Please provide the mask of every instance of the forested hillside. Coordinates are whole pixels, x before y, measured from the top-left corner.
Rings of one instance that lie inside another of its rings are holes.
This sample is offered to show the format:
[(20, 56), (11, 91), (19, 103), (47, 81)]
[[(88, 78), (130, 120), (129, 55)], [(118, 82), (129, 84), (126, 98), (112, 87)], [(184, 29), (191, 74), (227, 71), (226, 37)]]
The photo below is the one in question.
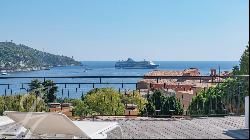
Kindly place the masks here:
[(71, 58), (65, 56), (55, 55), (37, 50), (21, 44), (18, 45), (14, 43), (10, 42), (0, 42), (0, 70), (14, 70), (33, 69), (40, 69), (43, 67), (63, 66), (76, 65), (81, 65), (81, 63)]

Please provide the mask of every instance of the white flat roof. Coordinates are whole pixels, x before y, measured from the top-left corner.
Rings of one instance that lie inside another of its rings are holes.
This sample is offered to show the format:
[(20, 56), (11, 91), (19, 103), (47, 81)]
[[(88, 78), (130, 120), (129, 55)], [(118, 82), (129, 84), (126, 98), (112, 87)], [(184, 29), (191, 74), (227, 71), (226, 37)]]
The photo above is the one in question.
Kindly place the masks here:
[(2, 117), (0, 122), (8, 123), (9, 122), (15, 122), (20, 124), (25, 127), (25, 128), (30, 130), (31, 133), (39, 136), (44, 135), (50, 135), (61, 134), (74, 136), (82, 138), (104, 139), (107, 138), (107, 132), (110, 131), (118, 126), (119, 126), (117, 122), (109, 122), (97, 121), (99, 122), (91, 121), (71, 121), (66, 115), (57, 113), (34, 112), (9, 112), (7, 111), (3, 113), (7, 115), (3, 117)]
[(0, 126), (6, 125), (14, 122), (13, 120), (6, 116), (0, 116)]
[(106, 132), (107, 132), (117, 127), (118, 125), (118, 123), (116, 122), (112, 122), (96, 121), (74, 121), (72, 122), (76, 125), (87, 134), (90, 138), (95, 139), (106, 139), (107, 137)]

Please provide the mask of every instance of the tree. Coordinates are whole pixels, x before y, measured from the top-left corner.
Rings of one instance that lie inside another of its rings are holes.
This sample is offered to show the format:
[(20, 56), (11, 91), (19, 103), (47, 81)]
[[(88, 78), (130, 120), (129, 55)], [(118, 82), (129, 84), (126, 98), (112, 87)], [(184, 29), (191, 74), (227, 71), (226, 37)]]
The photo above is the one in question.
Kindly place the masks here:
[(10, 111), (19, 111), (20, 109), (20, 102), (21, 96), (19, 95), (15, 96), (4, 96), (3, 99), (4, 100), (3, 105), (4, 109)]
[(73, 109), (74, 115), (81, 116), (85, 113), (86, 107), (86, 106), (83, 101), (79, 100)]
[(56, 94), (58, 90), (58, 88), (55, 83), (51, 80), (47, 80), (43, 83), (42, 84), (44, 88), (43, 90), (45, 94), (44, 95), (44, 99), (46, 103), (50, 103), (55, 101), (56, 97)]
[(29, 91), (35, 91), (33, 90), (43, 89), (44, 88), (41, 82), (37, 79), (33, 80), (32, 80), (29, 86)]
[[(175, 96), (169, 96), (171, 97), (166, 97), (164, 104), (162, 108), (162, 114), (165, 115), (182, 115), (183, 113), (183, 109), (180, 103), (176, 98)], [(173, 110), (173, 112), (169, 111), (172, 110)]]
[(42, 97), (46, 103), (50, 103), (55, 101), (56, 97), (56, 94), (58, 90), (58, 88), (55, 83), (51, 80), (47, 80), (42, 83), (43, 82), (41, 82), (37, 79), (33, 80), (32, 79), (30, 86), (29, 84), (29, 89), (31, 93), (35, 93), (37, 94), (36, 96)]
[(84, 98), (84, 102), (88, 107), (88, 108), (97, 113), (100, 115), (123, 115), (124, 113), (124, 108), (125, 110), (124, 104), (121, 103), (121, 94), (117, 91), (111, 88), (102, 88), (98, 89), (95, 89), (88, 92)]
[(25, 112), (36, 111), (36, 110), (40, 112), (41, 111), (47, 111), (46, 105), (42, 99), (38, 97), (35, 96), (37, 95), (33, 92), (28, 94), (23, 95), (5, 96), (0, 96), (0, 114), (1, 114), (5, 111), (18, 111)]
[(74, 102), (74, 106), (73, 111), (74, 115), (80, 116), (84, 116), (93, 115), (96, 113), (90, 109), (89, 108), (82, 100), (77, 99), (72, 102)]
[(140, 113), (144, 108), (147, 102), (147, 100), (141, 96), (141, 94), (137, 91), (132, 91), (132, 92), (125, 94), (127, 95), (123, 94), (121, 96), (121, 103), (126, 104), (132, 104), (137, 105), (137, 106), (139, 110)]
[(154, 116), (156, 112), (155, 111), (155, 107), (153, 103), (152, 102), (148, 102), (145, 107), (143, 111), (140, 113), (143, 115), (150, 116)]
[(33, 49), (21, 44), (19, 45), (9, 42), (0, 42), (0, 60), (1, 60), (0, 64), (0, 68), (6, 69), (10, 69), (15, 70), (19, 69), (23, 70), (27, 70), (27, 68), (34, 68), (52, 66), (61, 65), (65, 66), (70, 65), (81, 65), (81, 63), (74, 60), (74, 59), (67, 57), (62, 57), (58, 55), (54, 55)]
[[(241, 74), (245, 75), (249, 75), (249, 41), (248, 44), (246, 47), (246, 49), (241, 57), (240, 62), (240, 70)], [(249, 77), (244, 77), (246, 78), (238, 78), (238, 82), (241, 83), (242, 88), (242, 92), (243, 91), (245, 96), (249, 96)]]
[(249, 42), (248, 45), (247, 44), (246, 49), (241, 57), (240, 62), (240, 70), (241, 74), (248, 75), (249, 75)]
[(211, 87), (207, 90), (205, 92), (204, 90), (197, 94), (197, 96), (193, 97), (190, 105), (188, 109), (189, 114), (192, 115), (200, 115), (219, 114), (224, 114), (230, 112), (235, 112), (235, 114), (239, 104), (240, 109), (238, 113), (241, 114), (244, 112), (244, 97), (247, 91), (243, 90), (244, 88), (240, 85), (241, 83), (238, 79), (228, 78), (225, 82), (219, 85), (216, 85), (216, 87)]
[(234, 66), (232, 71), (233, 75), (240, 75), (241, 71), (240, 73), (240, 69), (239, 66), (235, 65), (237, 66)]
[[(170, 94), (166, 93), (165, 94), (163, 90), (155, 90), (153, 94), (150, 97), (149, 95), (148, 104), (147, 102), (146, 106), (142, 112), (143, 115), (156, 115), (155, 111), (157, 110), (161, 110), (159, 115), (182, 115), (183, 113), (183, 109), (180, 103), (176, 98), (175, 96), (171, 96)], [(174, 111), (171, 111), (172, 110)]]
[(155, 107), (156, 110), (161, 110), (164, 103), (165, 103), (165, 99), (166, 99), (164, 96), (164, 94), (162, 90), (156, 90), (150, 98), (149, 101), (153, 103)]
[(46, 104), (43, 100), (42, 98), (36, 97), (36, 95), (33, 91), (32, 93), (23, 95), (20, 101), (20, 105), (21, 107), (20, 111), (25, 112), (30, 112), (39, 111), (37, 112), (47, 111)]
[(3, 115), (4, 110), (5, 112), (4, 107), (4, 101), (3, 96), (0, 96), (0, 115)]

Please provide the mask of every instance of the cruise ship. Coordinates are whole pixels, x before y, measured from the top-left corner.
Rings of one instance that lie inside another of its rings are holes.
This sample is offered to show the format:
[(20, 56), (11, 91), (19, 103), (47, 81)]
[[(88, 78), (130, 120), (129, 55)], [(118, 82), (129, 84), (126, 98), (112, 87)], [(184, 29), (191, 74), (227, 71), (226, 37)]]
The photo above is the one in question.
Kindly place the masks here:
[(156, 69), (160, 66), (151, 61), (137, 61), (139, 62), (132, 60), (134, 59), (128, 58), (128, 60), (126, 61), (120, 61), (116, 62), (115, 67), (119, 69)]

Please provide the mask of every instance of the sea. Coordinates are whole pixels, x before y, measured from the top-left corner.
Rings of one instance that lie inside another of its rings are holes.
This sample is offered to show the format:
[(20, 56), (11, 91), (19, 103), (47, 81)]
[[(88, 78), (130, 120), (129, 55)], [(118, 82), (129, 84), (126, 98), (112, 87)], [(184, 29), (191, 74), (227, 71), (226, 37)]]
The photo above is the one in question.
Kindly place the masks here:
[[(152, 71), (152, 69), (115, 69), (115, 61), (82, 61), (83, 66), (54, 67), (49, 70), (34, 71), (24, 72), (18, 72), (10, 73), (6, 76), (0, 75), (0, 77), (49, 77), (72, 76), (142, 76), (148, 72)], [(216, 71), (231, 71), (234, 65), (239, 65), (239, 61), (155, 61), (155, 63), (160, 65), (157, 70), (182, 70), (190, 68), (198, 68), (202, 75), (209, 75), (211, 67), (218, 70)], [(0, 79), (0, 89), (0, 95), (7, 95), (24, 94), (28, 88), (28, 85), (24, 83), (28, 83), (32, 80), (28, 78), (17, 79), (13, 78), (14, 79)], [(58, 90), (57, 97), (66, 98), (78, 98), (82, 96), (80, 95), (86, 94), (89, 90), (93, 89), (93, 85), (80, 85), (80, 89), (78, 84), (73, 84), (71, 85), (58, 85)], [(59, 83), (85, 83), (98, 82), (100, 79), (84, 79), (76, 78), (78, 79), (66, 78), (68, 79), (62, 78), (58, 79), (49, 79)], [(95, 88), (108, 87), (112, 87), (124, 91), (135, 90), (135, 85), (117, 85), (105, 84), (103, 85), (95, 85), (94, 89)], [(110, 83), (115, 82), (136, 82), (141, 79), (132, 78), (134, 79), (102, 79), (102, 82)], [(10, 86), (5, 85), (1, 85), (2, 84), (10, 84)], [(38, 80), (43, 81), (43, 78)]]

